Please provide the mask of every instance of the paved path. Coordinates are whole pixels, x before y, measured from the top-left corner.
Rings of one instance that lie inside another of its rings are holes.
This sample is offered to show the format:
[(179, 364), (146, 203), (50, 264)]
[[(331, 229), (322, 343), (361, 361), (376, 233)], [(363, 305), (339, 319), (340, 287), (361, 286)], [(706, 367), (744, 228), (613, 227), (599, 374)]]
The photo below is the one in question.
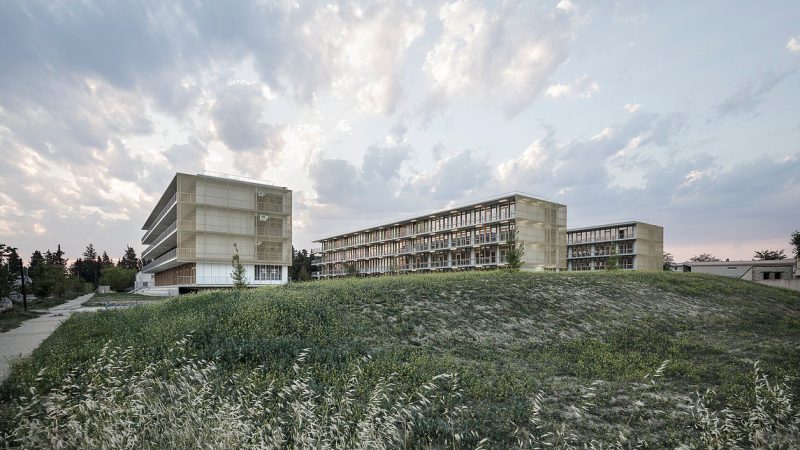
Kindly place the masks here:
[(38, 317), (24, 321), (21, 326), (0, 334), (0, 383), (8, 375), (10, 363), (21, 356), (27, 356), (36, 348), (64, 321), (74, 312), (92, 311), (103, 308), (92, 308), (82, 307), (81, 303), (86, 301), (94, 294), (88, 294), (49, 309), (46, 313)]

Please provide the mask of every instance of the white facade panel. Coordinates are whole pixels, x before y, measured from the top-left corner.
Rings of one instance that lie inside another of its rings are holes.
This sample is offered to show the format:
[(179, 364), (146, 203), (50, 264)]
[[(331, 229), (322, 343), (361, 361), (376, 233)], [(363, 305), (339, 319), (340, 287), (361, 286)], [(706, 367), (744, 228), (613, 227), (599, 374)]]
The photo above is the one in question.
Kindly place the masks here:
[[(231, 264), (213, 263), (196, 263), (196, 268), (195, 277), (197, 285), (212, 285), (216, 286), (223, 285), (232, 285), (234, 280), (230, 277), (233, 269)], [(255, 265), (249, 264), (244, 264), (247, 283), (252, 286), (269, 285), (279, 285), (288, 283), (288, 267), (284, 266), (279, 266), (281, 273), (281, 280), (255, 280)]]

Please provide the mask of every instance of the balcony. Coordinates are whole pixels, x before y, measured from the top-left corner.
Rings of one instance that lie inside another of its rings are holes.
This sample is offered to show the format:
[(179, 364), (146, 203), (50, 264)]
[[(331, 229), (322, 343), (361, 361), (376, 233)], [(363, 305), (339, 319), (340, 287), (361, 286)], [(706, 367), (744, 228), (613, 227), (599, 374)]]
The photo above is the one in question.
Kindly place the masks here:
[(159, 225), (161, 221), (164, 217), (177, 203), (177, 193), (171, 197), (167, 204), (152, 223), (149, 229), (146, 231), (141, 240), (142, 244), (147, 244), (149, 239), (154, 231), (160, 229)]
[(596, 243), (607, 242), (624, 241), (637, 239), (636, 234), (611, 236), (607, 238), (605, 237), (594, 239), (574, 239), (570, 238), (568, 232), (568, 246), (576, 245)]
[(370, 244), (410, 237), (422, 234), (426, 234), (450, 231), (462, 228), (487, 224), (514, 219), (516, 213), (495, 214), (480, 220), (472, 220), (464, 221), (458, 224), (450, 224), (444, 228), (426, 227), (421, 228), (418, 230), (405, 230), (397, 232), (387, 232), (384, 236), (377, 239), (361, 238), (356, 241), (350, 241), (337, 246), (334, 242), (330, 248), (325, 248), (325, 251), (329, 251)]
[(173, 260), (176, 260), (177, 256), (177, 248), (175, 248), (170, 251), (157, 258), (146, 265), (142, 268), (142, 272), (146, 273), (155, 268)]
[(152, 244), (147, 247), (142, 253), (142, 258), (144, 258), (148, 255), (154, 250), (163, 244), (169, 236), (177, 230), (177, 222), (174, 222), (169, 226), (157, 237), (155, 239)]

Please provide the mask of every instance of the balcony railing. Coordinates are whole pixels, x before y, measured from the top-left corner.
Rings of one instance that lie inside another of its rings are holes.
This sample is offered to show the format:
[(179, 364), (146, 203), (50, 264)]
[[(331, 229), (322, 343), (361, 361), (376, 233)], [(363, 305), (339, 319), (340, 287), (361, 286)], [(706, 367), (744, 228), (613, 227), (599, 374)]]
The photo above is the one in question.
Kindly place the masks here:
[(434, 229), (434, 227), (426, 227), (416, 230), (404, 230), (397, 232), (389, 232), (385, 235), (376, 239), (371, 239), (363, 235), (353, 240), (337, 246), (323, 247), (324, 252), (374, 243), (423, 234), (449, 231), (450, 230), (496, 222), (515, 218), (515, 213), (507, 213), (505, 214), (498, 214), (479, 220), (470, 220), (464, 221), (458, 224), (451, 224), (446, 227), (438, 229)]
[(151, 233), (154, 231), (161, 220), (173, 206), (177, 203), (177, 194), (174, 194), (164, 207), (160, 212), (156, 219), (152, 222), (150, 227), (145, 233), (142, 238), (141, 242), (144, 243), (148, 238)]
[(493, 239), (489, 238), (481, 239), (455, 239), (450, 242), (439, 242), (428, 245), (422, 244), (415, 246), (409, 246), (401, 247), (395, 252), (369, 252), (365, 254), (349, 254), (345, 256), (338, 257), (334, 254), (326, 254), (312, 263), (317, 264), (321, 264), (360, 260), (374, 258), (389, 257), (420, 252), (453, 249), (468, 246), (478, 245), (497, 244), (503, 243), (508, 234), (500, 234), (500, 239)]
[(588, 244), (600, 242), (610, 242), (624, 240), (632, 240), (637, 238), (636, 233), (632, 233), (634, 234), (620, 236), (618, 235), (607, 237), (603, 237), (582, 239), (578, 239), (570, 238), (568, 233), (568, 245), (575, 245)]
[(173, 222), (170, 226), (165, 229), (154, 241), (152, 244), (148, 246), (142, 254), (142, 257), (144, 257), (151, 251), (159, 245), (160, 245), (165, 238), (177, 229), (177, 222)]
[(152, 261), (146, 265), (142, 268), (142, 272), (147, 272), (151, 269), (161, 265), (161, 264), (177, 257), (177, 248), (175, 248), (170, 251)]

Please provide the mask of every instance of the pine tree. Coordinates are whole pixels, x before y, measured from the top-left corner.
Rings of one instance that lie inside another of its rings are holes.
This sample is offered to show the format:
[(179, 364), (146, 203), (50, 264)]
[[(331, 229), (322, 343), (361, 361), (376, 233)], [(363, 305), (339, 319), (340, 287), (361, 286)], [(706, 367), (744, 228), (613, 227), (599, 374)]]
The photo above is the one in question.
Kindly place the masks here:
[(103, 251), (102, 258), (102, 266), (113, 266), (113, 262), (107, 254), (107, 252), (105, 251)]
[(234, 243), (236, 251), (232, 258), (232, 265), (233, 269), (231, 273), (231, 277), (234, 283), (234, 288), (239, 289), (244, 289), (248, 287), (246, 276), (246, 270), (242, 264), (241, 265), (238, 249)]
[[(98, 256), (98, 255), (92, 243), (90, 243), (86, 248), (86, 249), (83, 254), (84, 259), (87, 260), (95, 260)], [(59, 249), (60, 251), (60, 247), (59, 245)]]
[(126, 246), (126, 248), (123, 257), (118, 261), (118, 266), (123, 268), (137, 270), (141, 270), (140, 260), (137, 257), (135, 250), (130, 246)]
[(517, 270), (521, 267), (523, 262), (522, 259), (525, 253), (524, 242), (517, 240), (518, 234), (518, 230), (515, 229), (509, 233), (507, 240), (507, 244), (509, 248), (507, 255), (507, 263), (510, 269)]

